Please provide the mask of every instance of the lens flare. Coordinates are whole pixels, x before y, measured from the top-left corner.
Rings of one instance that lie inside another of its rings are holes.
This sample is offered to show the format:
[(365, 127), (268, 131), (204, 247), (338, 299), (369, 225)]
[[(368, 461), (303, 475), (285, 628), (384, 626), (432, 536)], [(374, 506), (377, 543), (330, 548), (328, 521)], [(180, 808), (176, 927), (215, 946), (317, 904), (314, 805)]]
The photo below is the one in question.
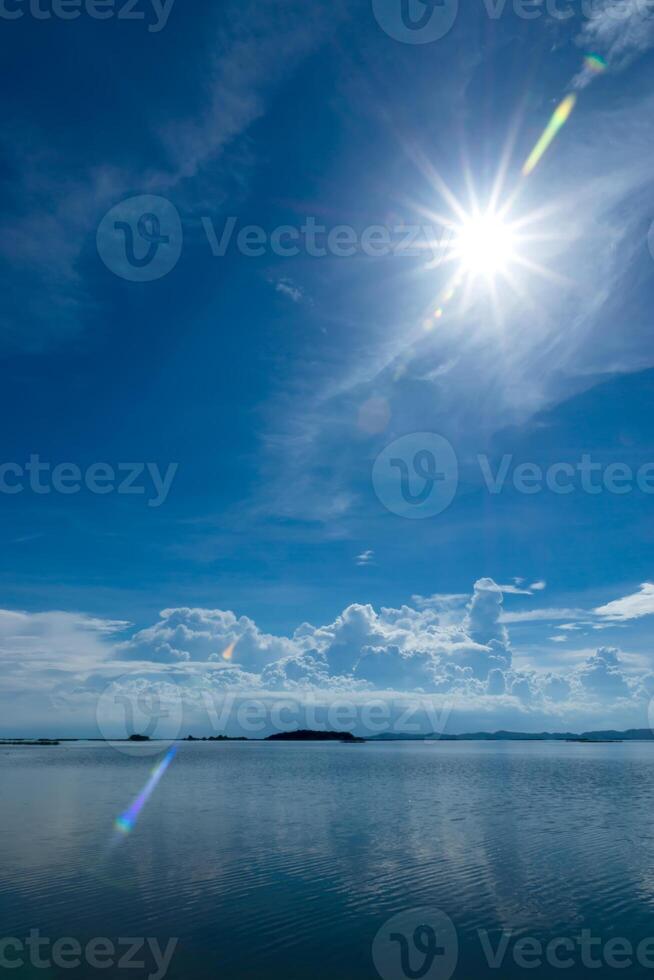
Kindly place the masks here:
[(177, 752), (177, 747), (173, 746), (168, 751), (161, 762), (153, 769), (148, 781), (126, 811), (115, 820), (115, 827), (120, 833), (128, 835), (134, 827), (141, 811), (151, 795)]
[(524, 165), (522, 171), (523, 177), (531, 174), (538, 164), (561, 129), (569, 119), (577, 102), (577, 95), (569, 94), (558, 106), (552, 116), (546, 128)]
[(595, 74), (602, 74), (608, 67), (606, 62), (600, 55), (590, 54), (584, 57), (584, 65), (589, 71)]

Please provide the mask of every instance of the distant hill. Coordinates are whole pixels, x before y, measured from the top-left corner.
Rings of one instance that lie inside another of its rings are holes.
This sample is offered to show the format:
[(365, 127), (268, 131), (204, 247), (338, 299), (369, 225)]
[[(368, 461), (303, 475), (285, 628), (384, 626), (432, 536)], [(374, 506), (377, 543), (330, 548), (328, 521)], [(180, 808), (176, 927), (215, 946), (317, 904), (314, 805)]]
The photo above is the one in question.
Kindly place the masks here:
[(631, 729), (624, 731), (618, 731), (612, 730), (584, 732), (581, 737), (591, 740), (621, 740), (626, 741), (630, 740), (637, 741), (650, 741), (654, 740), (654, 732), (650, 729)]
[(602, 730), (577, 733), (552, 733), (548, 732), (536, 733), (513, 732), (507, 731), (466, 733), (457, 735), (432, 733), (420, 735), (405, 733), (384, 733), (365, 739), (369, 741), (403, 741), (407, 740), (470, 741), (580, 741), (654, 741), (654, 732), (649, 729), (632, 729), (621, 732), (616, 730)]

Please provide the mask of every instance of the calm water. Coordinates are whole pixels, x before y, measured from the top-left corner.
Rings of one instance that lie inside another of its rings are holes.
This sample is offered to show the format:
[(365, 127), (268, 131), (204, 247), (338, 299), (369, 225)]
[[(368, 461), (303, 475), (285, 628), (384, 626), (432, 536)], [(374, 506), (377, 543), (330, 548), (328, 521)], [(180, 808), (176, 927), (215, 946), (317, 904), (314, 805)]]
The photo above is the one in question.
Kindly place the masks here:
[[(520, 968), (511, 955), (518, 937), (575, 937), (586, 927), (604, 943), (623, 936), (635, 945), (654, 934), (654, 745), (468, 744), (235, 744), (183, 744), (130, 835), (116, 843), (113, 822), (144, 784), (153, 765), (152, 756), (126, 756), (105, 745), (0, 749), (1, 828), (0, 845), (0, 936), (26, 937), (32, 927), (49, 938), (157, 937), (164, 947), (169, 937), (179, 937), (167, 976), (171, 978), (262, 978), (352, 980), (377, 977), (371, 954), (374, 937), (389, 918), (407, 909), (433, 907), (449, 915), (458, 933), (459, 953), (454, 977), (654, 976), (648, 966), (584, 968), (577, 952), (573, 969)], [(146, 970), (35, 969), (30, 963), (6, 976), (138, 976), (149, 973), (151, 957)], [(498, 930), (514, 930), (502, 968), (491, 970), (484, 956), (478, 929), (497, 944)], [(397, 938), (384, 968), (389, 978), (403, 977)], [(439, 952), (427, 979), (448, 976), (437, 969)], [(416, 975), (425, 959), (416, 953), (412, 968)], [(383, 938), (377, 941), (378, 955), (385, 956)]]

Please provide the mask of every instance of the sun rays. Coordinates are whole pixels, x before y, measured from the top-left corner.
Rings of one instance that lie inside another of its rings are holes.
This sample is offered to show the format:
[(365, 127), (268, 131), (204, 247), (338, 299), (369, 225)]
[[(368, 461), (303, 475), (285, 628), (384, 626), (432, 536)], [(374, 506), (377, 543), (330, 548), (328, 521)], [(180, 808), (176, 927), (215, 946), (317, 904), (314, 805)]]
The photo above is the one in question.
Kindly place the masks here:
[(521, 207), (525, 183), (524, 177), (513, 171), (513, 188), (508, 187), (512, 172), (507, 160), (511, 149), (506, 148), (490, 191), (482, 202), (467, 165), (463, 169), (468, 175), (466, 186), (467, 201), (461, 200), (430, 163), (416, 160), (434, 190), (434, 196), (442, 202), (445, 209), (417, 208), (442, 234), (437, 242), (429, 243), (436, 257), (424, 265), (426, 273), (451, 268), (433, 302), (425, 325), (431, 327), (444, 317), (467, 312), (476, 301), (489, 302), (496, 327), (503, 322), (503, 305), (500, 295), (507, 288), (512, 296), (528, 307), (536, 304), (530, 294), (530, 281), (535, 277), (558, 286), (570, 284), (569, 280), (538, 260), (542, 245), (564, 239), (560, 217), (556, 217), (557, 207), (554, 202), (532, 209)]

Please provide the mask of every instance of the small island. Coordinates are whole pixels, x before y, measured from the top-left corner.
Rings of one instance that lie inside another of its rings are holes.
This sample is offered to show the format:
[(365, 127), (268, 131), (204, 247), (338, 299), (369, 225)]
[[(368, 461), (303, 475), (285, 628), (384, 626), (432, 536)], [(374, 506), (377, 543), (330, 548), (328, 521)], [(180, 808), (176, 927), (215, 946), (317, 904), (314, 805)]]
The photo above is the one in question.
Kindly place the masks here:
[(314, 731), (310, 730), (300, 729), (293, 731), (276, 733), (267, 737), (264, 741), (335, 741), (349, 743), (362, 743), (366, 740), (347, 732)]
[(225, 735), (224, 734), (213, 736), (202, 736), (198, 737), (188, 734), (183, 741), (218, 741), (222, 742), (227, 741), (248, 741), (247, 737), (243, 736), (238, 736), (234, 737)]
[(0, 746), (7, 746), (11, 745), (16, 746), (55, 746), (60, 744), (59, 740), (44, 738), (37, 739), (0, 739)]
[(575, 738), (567, 738), (566, 742), (586, 744), (612, 744), (617, 742), (619, 743), (623, 741), (622, 739), (591, 738), (587, 737), (577, 737)]

